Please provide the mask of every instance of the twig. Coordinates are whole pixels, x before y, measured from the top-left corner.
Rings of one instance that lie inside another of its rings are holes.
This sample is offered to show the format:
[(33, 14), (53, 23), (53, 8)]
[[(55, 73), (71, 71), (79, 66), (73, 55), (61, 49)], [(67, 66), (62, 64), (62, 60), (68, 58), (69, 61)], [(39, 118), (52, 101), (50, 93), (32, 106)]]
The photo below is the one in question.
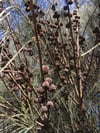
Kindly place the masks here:
[(34, 25), (34, 29), (37, 43), (37, 46), (39, 54), (40, 65), (41, 77), (42, 81), (44, 81), (44, 76), (42, 68), (42, 58), (40, 45), (38, 36), (37, 27), (37, 22), (36, 18), (33, 7), (33, 2), (34, 1), (30, 0), (30, 2), (32, 14), (33, 21)]
[(88, 54), (93, 51), (93, 50), (99, 46), (100, 46), (100, 43), (97, 44), (86, 52), (82, 54), (81, 53), (81, 57), (82, 57)]

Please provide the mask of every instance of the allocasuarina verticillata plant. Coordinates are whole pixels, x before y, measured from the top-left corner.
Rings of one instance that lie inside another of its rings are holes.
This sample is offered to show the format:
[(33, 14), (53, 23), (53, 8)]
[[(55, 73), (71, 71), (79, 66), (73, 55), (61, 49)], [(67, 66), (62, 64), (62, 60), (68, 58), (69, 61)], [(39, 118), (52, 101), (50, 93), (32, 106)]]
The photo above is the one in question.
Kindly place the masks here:
[[(66, 3), (62, 10), (62, 14), (57, 8), (57, 3), (54, 2), (50, 7), (50, 13), (48, 10), (48, 14), (41, 10), (41, 8), (31, 0), (27, 0), (29, 1), (25, 1), (25, 10), (29, 13), (27, 17), (20, 8), (16, 4), (15, 8), (20, 11), (31, 28), (32, 32), (32, 36), (28, 42), (23, 44), (21, 38), (15, 31), (12, 27), (10, 19), (6, 13), (2, 15), (6, 15), (4, 19), (8, 27), (9, 31), (9, 37), (5, 37), (4, 41), (1, 40), (1, 45), (0, 49), (1, 53), (1, 64), (0, 77), (4, 84), (10, 94), (11, 98), (6, 100), (0, 96), (0, 116), (4, 123), (4, 128), (5, 132), (40, 133), (95, 133), (99, 132), (96, 128), (96, 121), (90, 121), (93, 119), (88, 117), (88, 109), (86, 105), (87, 99), (85, 99), (86, 89), (90, 87), (90, 84), (87, 82), (91, 82), (92, 87), (95, 83), (95, 79), (97, 79), (99, 75), (98, 70), (100, 63), (99, 57), (94, 55), (94, 47), (96, 48), (100, 41), (99, 37), (100, 31), (99, 27), (95, 27), (93, 32), (95, 39), (95, 43), (92, 52), (91, 56), (88, 56), (89, 51), (85, 53), (87, 50), (85, 35), (81, 35), (80, 30), (80, 26), (82, 26), (80, 22), (81, 17), (79, 14), (79, 4), (78, 0), (66, 0)], [(12, 40), (16, 52), (15, 56), (11, 47), (10, 46)], [(37, 67), (29, 63), (30, 60), (34, 61)], [(1, 4), (2, 13), (5, 9), (2, 1)], [(70, 7), (74, 4), (74, 7), (71, 11)], [(90, 76), (91, 71), (94, 75)], [(96, 7), (99, 8), (99, 6)]]

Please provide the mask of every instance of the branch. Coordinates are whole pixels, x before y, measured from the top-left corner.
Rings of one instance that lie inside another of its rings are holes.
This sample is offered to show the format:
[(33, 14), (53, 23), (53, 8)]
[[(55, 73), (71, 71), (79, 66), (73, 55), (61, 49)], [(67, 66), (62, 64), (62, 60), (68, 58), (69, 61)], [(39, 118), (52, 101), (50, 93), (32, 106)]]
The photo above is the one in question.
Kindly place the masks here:
[(93, 51), (93, 50), (99, 46), (100, 46), (100, 43), (99, 43), (93, 47), (86, 52), (82, 54), (81, 53), (81, 57), (82, 57)]

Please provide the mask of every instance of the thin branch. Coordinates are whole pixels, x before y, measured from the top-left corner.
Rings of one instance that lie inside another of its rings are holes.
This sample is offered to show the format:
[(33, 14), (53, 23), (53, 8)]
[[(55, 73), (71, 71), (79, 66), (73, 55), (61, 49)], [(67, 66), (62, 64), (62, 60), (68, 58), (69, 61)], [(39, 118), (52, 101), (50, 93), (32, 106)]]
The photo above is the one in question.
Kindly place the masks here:
[(42, 81), (44, 81), (44, 76), (42, 68), (42, 57), (40, 45), (38, 36), (37, 27), (37, 22), (36, 18), (33, 7), (33, 2), (34, 1), (30, 0), (31, 9), (32, 13), (32, 17), (34, 25), (34, 30), (36, 38), (36, 40), (37, 44), (36, 42), (39, 54), (40, 68)]
[(81, 57), (82, 57), (88, 54), (93, 51), (93, 50), (99, 46), (100, 46), (100, 43), (97, 44), (86, 52), (82, 54), (81, 53)]

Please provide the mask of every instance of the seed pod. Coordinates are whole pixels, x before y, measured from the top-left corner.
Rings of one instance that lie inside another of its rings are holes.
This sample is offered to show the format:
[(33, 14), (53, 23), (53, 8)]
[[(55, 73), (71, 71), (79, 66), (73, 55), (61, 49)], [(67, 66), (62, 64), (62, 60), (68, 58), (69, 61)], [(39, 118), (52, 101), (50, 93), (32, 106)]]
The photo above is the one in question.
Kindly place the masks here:
[(42, 105), (41, 110), (43, 112), (47, 112), (48, 110), (48, 108), (46, 106)]
[(58, 26), (59, 24), (58, 20), (57, 22), (56, 20), (55, 25)]
[(79, 36), (79, 40), (84, 42), (85, 40), (86, 39), (82, 36)]
[(29, 12), (30, 12), (30, 7), (28, 7), (30, 6), (26, 7), (26, 11)]
[(68, 10), (68, 6), (64, 6), (63, 8), (64, 10)]
[(77, 15), (77, 11), (73, 11), (73, 15)]
[(32, 42), (29, 42), (28, 45), (30, 47), (32, 47)]
[(22, 71), (24, 71), (25, 67), (25, 64), (23, 63), (21, 63), (19, 69)]
[(67, 4), (72, 5), (73, 3), (73, 1), (71, 0), (67, 0)]
[(52, 83), (52, 79), (48, 77), (44, 80), (47, 81), (50, 85)]
[(38, 89), (38, 93), (41, 94), (43, 94), (45, 91), (43, 87), (39, 87)]
[(72, 14), (67, 15), (70, 17), (72, 17)]
[(39, 9), (39, 6), (35, 4), (33, 4), (33, 8), (35, 9)]
[(34, 102), (37, 103), (39, 102), (39, 99), (37, 98), (35, 98)]
[(28, 92), (32, 92), (32, 88), (30, 87), (27, 88)]
[(10, 59), (14, 56), (10, 53), (9, 52), (8, 56)]
[(28, 75), (31, 79), (33, 77), (33, 73), (29, 72)]
[(54, 107), (54, 105), (52, 101), (48, 101), (47, 103), (47, 107), (50, 108)]
[(67, 33), (63, 33), (63, 34), (66, 38), (67, 34)]
[(19, 84), (23, 84), (24, 82), (24, 81), (21, 77), (17, 77), (19, 78), (16, 78), (16, 82)]
[(80, 19), (80, 17), (81, 16), (77, 15), (76, 14), (75, 19)]
[(61, 69), (60, 65), (57, 61), (56, 66), (56, 70), (60, 71)]
[(43, 65), (42, 69), (44, 74), (47, 74), (49, 71), (49, 66), (47, 65)]
[(20, 89), (16, 86), (14, 86), (13, 90), (16, 91), (18, 91)]
[(30, 4), (30, 1), (28, 1), (24, 4), (27, 8)]
[(33, 52), (32, 48), (29, 48), (28, 50), (29, 56), (33, 56)]
[[(72, 41), (72, 37), (70, 35), (68, 38), (68, 41)], [(69, 50), (70, 50), (70, 49), (69, 48)]]
[(42, 32), (38, 33), (40, 34), (40, 37), (44, 37), (44, 33)]
[(56, 91), (57, 87), (56, 85), (52, 84), (51, 83), (49, 90), (51, 92), (52, 92)]
[(66, 79), (66, 77), (65, 76), (61, 76), (61, 80), (63, 83)]
[(56, 10), (55, 5), (52, 5), (51, 9), (54, 11)]
[(69, 16), (68, 12), (64, 12), (64, 16), (67, 17)]
[(46, 14), (41, 10), (40, 9), (38, 13), (42, 16), (44, 16)]
[(60, 16), (58, 12), (56, 10), (53, 16), (53, 18), (59, 18)]
[(46, 101), (46, 97), (43, 95), (42, 95), (37, 99), (39, 99), (39, 103), (44, 103)]
[(45, 53), (45, 56), (48, 56), (48, 51), (45, 51), (44, 55)]
[(44, 81), (42, 85), (42, 86), (45, 90), (49, 89), (49, 82), (48, 81)]
[(63, 23), (58, 24), (61, 26), (63, 26)]
[(93, 33), (99, 33), (100, 31), (98, 27), (95, 27), (93, 31)]
[(53, 24), (48, 25), (52, 28), (57, 28), (57, 26)]
[(67, 23), (66, 26), (66, 28), (70, 28), (70, 23)]

